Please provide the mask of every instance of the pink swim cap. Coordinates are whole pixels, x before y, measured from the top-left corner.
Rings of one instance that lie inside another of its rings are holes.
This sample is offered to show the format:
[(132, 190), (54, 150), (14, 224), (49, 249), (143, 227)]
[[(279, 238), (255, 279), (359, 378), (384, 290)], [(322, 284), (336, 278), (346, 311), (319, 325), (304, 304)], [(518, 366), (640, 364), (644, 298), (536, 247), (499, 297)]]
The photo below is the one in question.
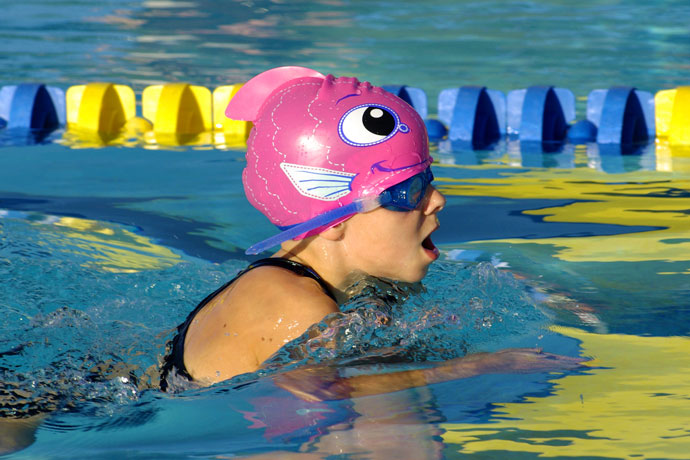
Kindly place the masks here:
[[(332, 210), (349, 205), (356, 199), (377, 196), (386, 189), (426, 169), (431, 162), (425, 125), (418, 113), (406, 102), (385, 90), (354, 78), (325, 76), (313, 70), (300, 67), (280, 67), (263, 72), (246, 83), (229, 103), (225, 115), (232, 119), (252, 121), (254, 125), (247, 142), (247, 165), (243, 173), (243, 183), (249, 202), (282, 229), (301, 223)], [(348, 218), (351, 214), (303, 233), (300, 238), (316, 234)]]

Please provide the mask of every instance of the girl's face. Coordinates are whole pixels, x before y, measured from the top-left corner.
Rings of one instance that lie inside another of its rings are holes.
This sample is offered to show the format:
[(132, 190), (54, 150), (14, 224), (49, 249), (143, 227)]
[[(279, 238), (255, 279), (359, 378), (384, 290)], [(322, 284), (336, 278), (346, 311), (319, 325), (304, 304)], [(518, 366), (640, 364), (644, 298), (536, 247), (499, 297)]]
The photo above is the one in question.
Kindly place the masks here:
[(446, 200), (440, 192), (430, 185), (427, 189), (424, 197), (417, 208), (408, 212), (392, 211), (381, 207), (367, 213), (357, 214), (345, 222), (346, 228), (343, 239), (348, 264), (352, 270), (360, 270), (370, 275), (408, 282), (419, 282), (426, 274), (429, 265), (439, 257), (439, 251), (431, 240), (430, 234), (440, 226), (436, 214), (444, 207)]

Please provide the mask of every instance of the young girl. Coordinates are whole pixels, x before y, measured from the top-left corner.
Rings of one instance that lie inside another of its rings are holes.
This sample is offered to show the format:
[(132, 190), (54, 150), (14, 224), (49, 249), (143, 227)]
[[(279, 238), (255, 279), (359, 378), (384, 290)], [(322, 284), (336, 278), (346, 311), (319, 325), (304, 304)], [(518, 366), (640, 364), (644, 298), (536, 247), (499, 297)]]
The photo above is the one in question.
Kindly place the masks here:
[[(282, 67), (263, 72), (244, 85), (231, 101), (225, 113), (231, 119), (252, 121), (254, 125), (247, 143), (247, 165), (242, 176), (248, 200), (282, 231), (277, 235), (248, 249), (250, 255), (281, 245), (274, 255), (256, 262), (204, 300), (179, 328), (163, 367), (161, 386), (164, 390), (192, 381), (205, 386), (258, 370), (269, 357), (327, 315), (339, 311), (338, 306), (347, 300), (346, 288), (365, 275), (407, 282), (419, 282), (439, 253), (430, 236), (439, 226), (438, 216), (446, 200), (433, 186), (427, 134), (423, 120), (409, 104), (384, 90), (353, 78), (325, 76), (313, 70), (299, 67)], [(487, 372), (521, 371), (572, 366), (577, 361), (532, 350), (508, 350), (500, 353), (475, 355), (457, 359), (432, 368), (352, 378), (323, 386), (313, 382), (335, 378), (325, 369), (305, 369), (282, 377), (278, 380), (305, 399), (337, 398), (389, 391)]]

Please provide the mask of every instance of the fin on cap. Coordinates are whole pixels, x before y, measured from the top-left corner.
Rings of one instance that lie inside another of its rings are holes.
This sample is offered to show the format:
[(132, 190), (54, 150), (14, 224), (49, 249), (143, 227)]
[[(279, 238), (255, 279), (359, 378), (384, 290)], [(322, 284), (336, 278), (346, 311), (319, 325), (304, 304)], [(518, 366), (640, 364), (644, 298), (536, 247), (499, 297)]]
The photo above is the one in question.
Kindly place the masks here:
[(302, 67), (294, 66), (285, 66), (268, 70), (254, 77), (242, 87), (242, 88), (229, 103), (224, 114), (229, 118), (234, 120), (255, 121), (262, 104), (273, 91), (290, 80), (307, 77), (312, 77), (324, 79), (324, 75), (314, 70)]

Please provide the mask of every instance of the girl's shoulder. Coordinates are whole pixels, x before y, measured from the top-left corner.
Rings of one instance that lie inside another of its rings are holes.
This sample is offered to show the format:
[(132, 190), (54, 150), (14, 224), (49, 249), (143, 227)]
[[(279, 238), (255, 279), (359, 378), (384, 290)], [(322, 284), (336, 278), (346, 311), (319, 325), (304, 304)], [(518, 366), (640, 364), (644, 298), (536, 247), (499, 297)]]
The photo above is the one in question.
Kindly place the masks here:
[(301, 275), (289, 270), (275, 266), (262, 266), (248, 272), (237, 280), (231, 294), (227, 300), (227, 308), (238, 310), (248, 309), (256, 314), (258, 320), (276, 321), (282, 318), (308, 320), (315, 319), (309, 325), (321, 320), (326, 314), (338, 311), (338, 305), (324, 290), (323, 286), (313, 278)]
[(257, 370), (260, 364), (286, 344), (302, 335), (311, 325), (320, 321), (328, 314), (338, 311), (338, 307), (334, 300), (326, 294), (316, 280), (276, 266), (261, 266), (248, 271), (215, 297), (196, 317), (187, 334), (184, 359), (192, 376), (207, 383), (224, 380), (238, 374)]

